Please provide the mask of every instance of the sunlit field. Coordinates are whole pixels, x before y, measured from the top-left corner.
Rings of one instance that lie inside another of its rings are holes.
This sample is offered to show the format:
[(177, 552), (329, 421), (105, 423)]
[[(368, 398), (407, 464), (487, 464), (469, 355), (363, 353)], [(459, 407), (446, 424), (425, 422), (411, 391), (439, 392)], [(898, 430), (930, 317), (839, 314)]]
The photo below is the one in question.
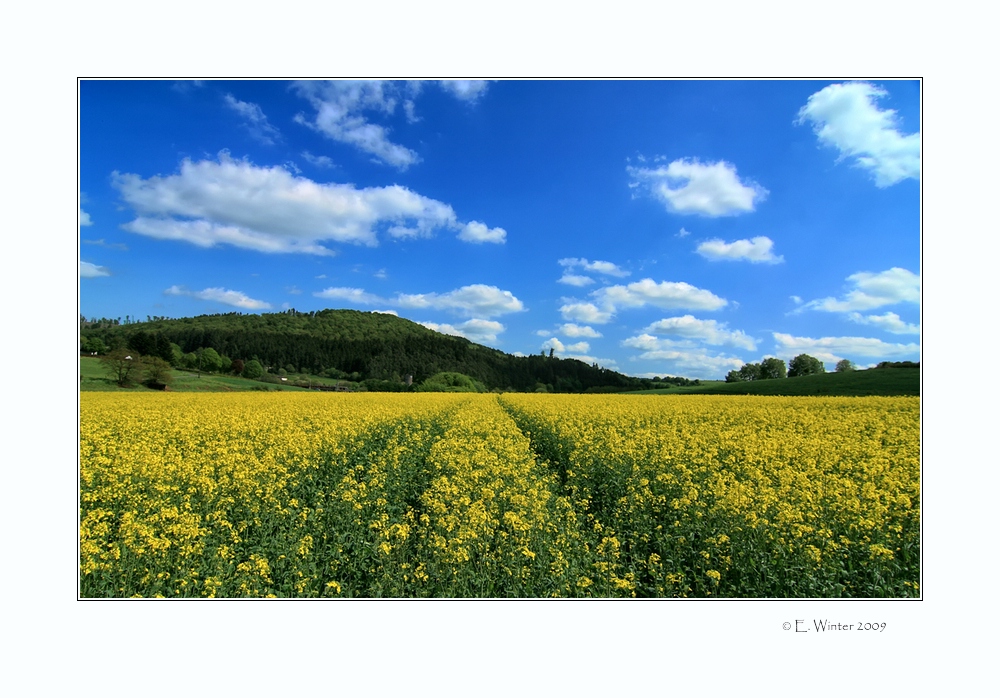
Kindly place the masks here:
[(814, 397), (324, 393), (158, 394), (84, 393), (80, 394), (80, 594), (84, 597), (734, 597), (919, 597), (920, 545), (920, 438), (919, 397), (818, 398)]

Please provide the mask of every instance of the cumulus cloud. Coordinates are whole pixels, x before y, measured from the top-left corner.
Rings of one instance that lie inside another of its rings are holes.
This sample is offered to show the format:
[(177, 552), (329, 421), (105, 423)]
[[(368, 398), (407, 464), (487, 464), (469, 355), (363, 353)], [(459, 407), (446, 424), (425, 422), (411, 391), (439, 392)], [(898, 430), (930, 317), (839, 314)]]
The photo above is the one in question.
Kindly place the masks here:
[(110, 276), (110, 272), (106, 267), (100, 266), (80, 260), (79, 263), (79, 276), (82, 278), (92, 278)]
[(565, 273), (557, 282), (578, 287), (586, 286), (596, 282), (590, 277), (580, 275), (576, 275), (568, 273)]
[(743, 239), (728, 243), (720, 239), (712, 239), (699, 244), (696, 251), (705, 258), (715, 261), (731, 261), (744, 260), (753, 263), (768, 263), (773, 264), (783, 262), (783, 256), (776, 256), (772, 253), (773, 241), (764, 236), (758, 236), (749, 240)]
[(815, 357), (826, 363), (835, 363), (844, 358), (852, 359), (858, 357), (879, 360), (897, 360), (908, 357), (918, 356), (920, 351), (919, 343), (899, 344), (887, 343), (875, 338), (855, 337), (824, 337), (820, 338), (798, 337), (788, 334), (774, 332), (773, 336), (780, 356), (784, 358), (791, 358), (801, 353), (806, 353)]
[(232, 95), (227, 93), (224, 97), (227, 106), (238, 114), (245, 120), (243, 125), (253, 138), (266, 145), (273, 145), (276, 139), (280, 139), (280, 133), (277, 128), (271, 125), (259, 105), (239, 100)]
[(618, 365), (614, 359), (600, 358), (584, 353), (590, 350), (589, 343), (582, 341), (570, 344), (566, 344), (557, 338), (553, 337), (542, 344), (542, 350), (551, 350), (556, 357), (567, 359), (575, 359), (590, 364), (596, 364), (606, 367), (614, 367)]
[(577, 354), (588, 352), (590, 347), (588, 342), (582, 341), (567, 345), (557, 338), (554, 337), (547, 340), (542, 345), (542, 349), (553, 349), (555, 353), (561, 356), (567, 352)]
[(364, 305), (381, 304), (387, 301), (376, 295), (365, 292), (363, 289), (347, 287), (330, 287), (313, 294), (314, 296), (328, 300), (346, 301), (351, 303)]
[(664, 204), (669, 211), (680, 214), (696, 214), (711, 217), (736, 215), (754, 211), (755, 204), (766, 199), (768, 191), (753, 181), (740, 179), (734, 165), (724, 161), (702, 163), (696, 159), (684, 158), (654, 168), (629, 166), (627, 170), (632, 179), (629, 187), (646, 191), (654, 198)]
[(271, 309), (270, 303), (250, 298), (244, 293), (219, 287), (209, 288), (199, 291), (190, 291), (181, 286), (174, 285), (164, 291), (168, 295), (186, 296), (201, 300), (221, 303), (235, 307), (251, 310)]
[(630, 284), (605, 287), (591, 294), (604, 306), (612, 311), (623, 308), (636, 308), (648, 305), (665, 309), (716, 310), (728, 305), (728, 301), (707, 290), (698, 288), (685, 282), (663, 282), (657, 283), (647, 278)]
[(523, 311), (525, 309), (523, 303), (510, 292), (502, 290), (496, 287), (482, 284), (473, 284), (442, 294), (433, 293), (421, 294), (399, 294), (395, 299), (395, 304), (401, 307), (422, 309), (428, 308), (487, 318), (499, 315)]
[(327, 241), (375, 246), (380, 232), (393, 236), (427, 237), (440, 229), (458, 229), (462, 227), (450, 205), (420, 195), (400, 185), (359, 189), (352, 184), (320, 183), (293, 174), (282, 167), (258, 167), (248, 161), (232, 159), (224, 150), (217, 161), (207, 160), (196, 162), (184, 159), (177, 174), (144, 178), (138, 175), (113, 172), (112, 182), (126, 202), (139, 216), (124, 226), (126, 230), (155, 238), (185, 241), (203, 247), (227, 244), (268, 253), (304, 253), (330, 256), (333, 252), (320, 243)]
[(581, 258), (566, 258), (558, 260), (558, 263), (569, 270), (577, 268), (581, 268), (586, 271), (610, 276), (621, 277), (629, 276), (630, 272), (622, 269), (617, 265), (611, 262), (598, 260), (592, 261)]
[(92, 225), (92, 221), (88, 213), (86, 213), (80, 206), (79, 211), (78, 220), (78, 224), (80, 227)]
[(586, 325), (582, 326), (572, 323), (565, 323), (558, 328), (558, 331), (568, 337), (579, 337), (598, 338), (602, 336), (601, 333)]
[(801, 310), (812, 309), (830, 312), (842, 312), (863, 311), (899, 303), (920, 303), (920, 276), (902, 268), (895, 267), (879, 273), (859, 272), (846, 278), (854, 286), (842, 299), (830, 297), (811, 301), (800, 306)]
[(668, 344), (657, 348), (656, 339), (647, 336), (646, 341), (636, 338), (625, 339), (624, 345), (644, 350), (636, 359), (660, 362), (664, 368), (655, 375), (682, 375), (693, 378), (706, 379), (714, 379), (723, 376), (730, 370), (740, 368), (745, 362), (740, 358), (711, 352), (703, 348), (672, 347)]
[(418, 323), (432, 330), (445, 334), (462, 337), (478, 343), (489, 342), (495, 342), (499, 334), (506, 330), (505, 326), (500, 322), (474, 318), (462, 323), (455, 325), (445, 323), (423, 322)]
[(841, 158), (852, 158), (856, 166), (868, 170), (874, 178), (876, 186), (884, 188), (908, 178), (920, 179), (920, 131), (905, 135), (900, 132), (896, 111), (890, 109), (882, 110), (877, 105), (878, 100), (889, 95), (884, 88), (861, 82), (852, 82), (827, 86), (809, 97), (806, 105), (800, 109), (796, 123), (810, 122), (820, 142), (824, 145), (837, 148)]
[(472, 221), (463, 226), (457, 237), (463, 241), (475, 243), (493, 243), (504, 244), (506, 237), (506, 231), (499, 227), (491, 229), (486, 225), (477, 221)]
[(897, 313), (889, 312), (882, 315), (870, 315), (864, 316), (857, 312), (853, 312), (848, 315), (849, 320), (862, 324), (873, 325), (885, 331), (895, 334), (911, 334), (920, 335), (920, 324), (913, 324), (904, 322)]
[(356, 304), (369, 305), (381, 304), (406, 308), (442, 310), (475, 318), (487, 318), (525, 310), (523, 303), (510, 292), (502, 290), (496, 287), (482, 284), (473, 284), (445, 293), (405, 294), (401, 293), (391, 298), (384, 298), (357, 288), (333, 287), (314, 293), (315, 296), (326, 299), (346, 301)]
[(572, 302), (559, 307), (564, 319), (597, 324), (605, 324), (611, 320), (613, 316), (613, 312), (599, 309), (597, 306), (591, 303)]
[(702, 320), (689, 314), (682, 316), (662, 319), (649, 325), (643, 332), (699, 341), (711, 345), (727, 345), (756, 351), (757, 345), (755, 340), (740, 330), (729, 330), (726, 324), (713, 320)]

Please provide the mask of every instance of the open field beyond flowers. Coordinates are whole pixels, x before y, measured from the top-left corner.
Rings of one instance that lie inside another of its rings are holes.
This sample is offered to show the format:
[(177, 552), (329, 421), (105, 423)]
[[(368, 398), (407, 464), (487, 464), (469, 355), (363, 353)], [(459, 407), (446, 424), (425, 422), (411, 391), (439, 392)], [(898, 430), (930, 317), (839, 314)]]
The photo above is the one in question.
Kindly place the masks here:
[(742, 597), (917, 597), (920, 566), (919, 397), (852, 398), (703, 396), (238, 393), (232, 394), (80, 394), (80, 593), (82, 597)]

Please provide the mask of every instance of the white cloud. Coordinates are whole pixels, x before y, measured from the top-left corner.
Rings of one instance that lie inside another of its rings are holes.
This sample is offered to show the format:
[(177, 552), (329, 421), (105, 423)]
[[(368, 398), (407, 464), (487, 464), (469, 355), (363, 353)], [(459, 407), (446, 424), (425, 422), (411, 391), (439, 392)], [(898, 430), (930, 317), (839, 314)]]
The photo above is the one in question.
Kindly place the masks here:
[(302, 158), (314, 166), (324, 168), (330, 168), (334, 166), (333, 160), (329, 157), (324, 155), (314, 155), (307, 150), (301, 153)]
[(678, 159), (666, 165), (653, 168), (627, 166), (627, 170), (633, 179), (629, 186), (647, 189), (652, 196), (663, 203), (669, 211), (681, 214), (697, 214), (712, 217), (735, 215), (753, 211), (756, 203), (765, 199), (768, 191), (751, 180), (741, 181), (737, 174), (735, 166), (725, 161), (702, 163), (695, 159)]
[(582, 326), (571, 323), (562, 324), (558, 329), (559, 332), (569, 337), (579, 337), (598, 338), (602, 336), (601, 333), (586, 325)]
[(114, 172), (111, 179), (125, 202), (134, 208), (139, 217), (124, 226), (126, 230), (155, 238), (181, 240), (204, 247), (226, 244), (264, 252), (334, 254), (320, 243), (328, 241), (376, 246), (379, 230), (394, 236), (405, 230), (409, 234), (426, 237), (441, 229), (455, 229), (461, 226), (450, 205), (422, 196), (400, 185), (359, 189), (351, 184), (321, 183), (295, 176), (282, 167), (258, 167), (245, 160), (234, 160), (224, 150), (217, 161), (183, 161), (177, 174), (144, 179), (138, 175)]
[(704, 289), (700, 289), (685, 282), (663, 282), (657, 283), (647, 278), (624, 286), (618, 285), (602, 288), (590, 294), (612, 313), (621, 308), (635, 308), (649, 305), (665, 309), (716, 310), (728, 305), (728, 301)]
[(499, 334), (506, 330), (505, 326), (500, 322), (474, 318), (462, 323), (455, 325), (445, 323), (423, 322), (417, 323), (433, 330), (445, 334), (463, 337), (477, 343), (490, 342), (495, 342)]
[(357, 304), (367, 305), (387, 303), (387, 301), (376, 295), (365, 292), (363, 289), (346, 287), (331, 287), (319, 292), (312, 294), (317, 297), (329, 300), (335, 300), (346, 301)]
[[(373, 156), (375, 161), (403, 170), (421, 161), (416, 151), (391, 141), (389, 129), (370, 120), (373, 114), (388, 117), (395, 113), (397, 105), (401, 105), (407, 121), (412, 124), (418, 121), (414, 100), (422, 90), (421, 81), (406, 81), (353, 80), (349, 81), (302, 81), (294, 83), (294, 89), (313, 106), (315, 114), (308, 117), (302, 113), (296, 116), (296, 121), (336, 141), (350, 145)], [(474, 104), (487, 90), (488, 82), (481, 80), (447, 80), (438, 82), (441, 88), (461, 101)]]
[(859, 272), (847, 277), (848, 281), (853, 282), (854, 288), (847, 293), (845, 298), (839, 300), (832, 297), (814, 300), (802, 305), (800, 309), (813, 309), (830, 312), (841, 312), (862, 311), (904, 302), (920, 304), (920, 276), (902, 268), (894, 267), (880, 273)]
[(611, 320), (613, 313), (608, 311), (602, 310), (592, 303), (586, 303), (576, 302), (574, 303), (568, 303), (560, 307), (560, 311), (566, 320), (574, 320), (582, 322), (598, 324), (605, 324)]
[(797, 305), (799, 305), (803, 303), (803, 299), (797, 295), (793, 295), (789, 298)]
[(376, 313), (390, 315), (398, 317), (398, 313), (394, 310), (373, 310), (370, 312)]
[(404, 88), (392, 83), (380, 81), (360, 81), (295, 82), (294, 86), (299, 95), (309, 101), (317, 112), (311, 119), (302, 114), (296, 115), (296, 121), (319, 132), (336, 141), (351, 145), (373, 156), (376, 161), (404, 170), (421, 160), (416, 152), (389, 140), (389, 131), (381, 125), (370, 123), (363, 112), (380, 112), (387, 115), (392, 114)]
[(484, 80), (441, 80), (437, 82), (444, 90), (452, 94), (457, 98), (464, 101), (474, 103), (487, 91), (488, 85), (488, 81)]
[(684, 228), (682, 227), (678, 233), (677, 232), (676, 237), (681, 237), (681, 238), (689, 236), (691, 233)]
[[(680, 375), (691, 378), (708, 379), (719, 379), (731, 369), (739, 369), (745, 362), (737, 357), (711, 353), (703, 348), (666, 347), (660, 348), (650, 348), (635, 358), (663, 363), (663, 369), (653, 375)], [(641, 349), (645, 348), (640, 340), (629, 344), (623, 344)], [(657, 341), (647, 335), (647, 339)]]
[(244, 126), (253, 138), (266, 145), (273, 145), (276, 139), (280, 139), (280, 133), (277, 128), (270, 124), (259, 105), (238, 100), (231, 94), (227, 93), (224, 97), (226, 104), (234, 111), (245, 119)]
[(661, 335), (672, 336), (699, 341), (711, 345), (727, 345), (744, 348), (750, 350), (756, 350), (757, 346), (755, 340), (740, 330), (728, 330), (726, 323), (721, 323), (715, 320), (702, 320), (688, 314), (683, 316), (662, 319), (649, 325), (644, 331), (650, 333)]
[(862, 324), (873, 325), (893, 334), (911, 334), (920, 335), (920, 324), (912, 324), (904, 322), (896, 313), (888, 312), (882, 315), (873, 315), (863, 316), (859, 313), (853, 312), (848, 315), (849, 320)]
[(921, 140), (919, 132), (904, 135), (898, 129), (898, 122), (895, 110), (879, 110), (877, 100), (889, 94), (885, 89), (863, 82), (830, 85), (810, 96), (806, 105), (800, 109), (796, 123), (810, 122), (821, 144), (838, 148), (841, 158), (853, 158), (856, 166), (869, 170), (877, 187), (885, 188), (908, 178), (919, 179), (920, 174)]
[(408, 308), (431, 308), (486, 318), (509, 313), (519, 312), (525, 309), (523, 303), (510, 292), (502, 290), (496, 287), (482, 284), (473, 284), (442, 294), (433, 293), (423, 294), (399, 294), (393, 302), (397, 305)]
[(582, 287), (594, 283), (593, 279), (589, 277), (580, 275), (576, 275), (568, 273), (565, 273), (557, 282), (578, 287)]
[(387, 272), (385, 268), (381, 268), (373, 274), (374, 277), (380, 279), (384, 280), (388, 278)]
[(562, 355), (568, 352), (578, 354), (589, 351), (589, 342), (583, 341), (567, 345), (557, 338), (554, 337), (547, 340), (542, 345), (542, 349), (553, 349), (557, 355)]
[(773, 243), (768, 237), (758, 236), (749, 240), (743, 239), (728, 243), (720, 239), (712, 239), (699, 244), (696, 250), (702, 256), (713, 261), (726, 260), (730, 261), (745, 260), (754, 263), (768, 263), (773, 264), (783, 262), (783, 256), (775, 256), (772, 251)]
[(201, 291), (190, 291), (180, 286), (174, 285), (163, 292), (169, 295), (186, 296), (201, 300), (220, 303), (244, 309), (252, 310), (269, 309), (271, 305), (263, 301), (253, 299), (241, 292), (217, 287), (205, 289)]
[(791, 358), (802, 353), (811, 355), (826, 363), (835, 363), (844, 358), (864, 357), (869, 359), (890, 360), (919, 355), (920, 349), (919, 344), (891, 344), (875, 338), (855, 337), (827, 337), (819, 338), (797, 337), (783, 333), (773, 333), (778, 350), (778, 355), (784, 358)]
[(630, 275), (630, 272), (622, 269), (617, 265), (607, 261), (596, 260), (592, 262), (582, 258), (565, 258), (557, 261), (560, 265), (569, 269), (573, 269), (579, 267), (587, 271), (617, 277), (625, 277)]
[(401, 293), (391, 298), (385, 298), (367, 292), (360, 288), (340, 287), (332, 287), (313, 294), (317, 297), (332, 300), (341, 300), (357, 304), (370, 305), (381, 304), (406, 308), (444, 310), (471, 317), (487, 318), (500, 315), (524, 311), (523, 303), (510, 292), (491, 286), (480, 284), (473, 284), (446, 293), (406, 294)]
[(79, 263), (79, 276), (82, 278), (92, 278), (110, 276), (110, 272), (106, 267), (100, 266), (80, 260)]
[(472, 221), (463, 226), (458, 236), (463, 241), (475, 243), (504, 243), (506, 238), (506, 231), (499, 227), (491, 229), (486, 225), (477, 221)]
[(79, 209), (78, 224), (80, 227), (92, 225), (92, 221), (89, 215), (80, 207)]

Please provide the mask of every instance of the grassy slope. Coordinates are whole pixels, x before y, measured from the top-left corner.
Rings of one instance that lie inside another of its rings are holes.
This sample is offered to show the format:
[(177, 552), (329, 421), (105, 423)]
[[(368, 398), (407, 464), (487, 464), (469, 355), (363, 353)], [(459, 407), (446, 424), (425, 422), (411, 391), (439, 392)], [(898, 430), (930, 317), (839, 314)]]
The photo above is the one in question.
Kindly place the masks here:
[(912, 368), (885, 368), (841, 373), (831, 373), (791, 378), (739, 383), (705, 382), (701, 385), (650, 391), (637, 391), (646, 394), (716, 394), (787, 395), (791, 396), (810, 395), (827, 396), (920, 395), (920, 370)]
[[(301, 391), (306, 389), (288, 385), (280, 386), (233, 376), (214, 375), (203, 373), (199, 379), (196, 372), (174, 369), (173, 380), (169, 389), (174, 392), (234, 392), (266, 389), (273, 390)], [(145, 386), (139, 385), (129, 388), (122, 388), (116, 385), (114, 381), (108, 378), (105, 371), (98, 358), (80, 356), (80, 391), (155, 392)]]

